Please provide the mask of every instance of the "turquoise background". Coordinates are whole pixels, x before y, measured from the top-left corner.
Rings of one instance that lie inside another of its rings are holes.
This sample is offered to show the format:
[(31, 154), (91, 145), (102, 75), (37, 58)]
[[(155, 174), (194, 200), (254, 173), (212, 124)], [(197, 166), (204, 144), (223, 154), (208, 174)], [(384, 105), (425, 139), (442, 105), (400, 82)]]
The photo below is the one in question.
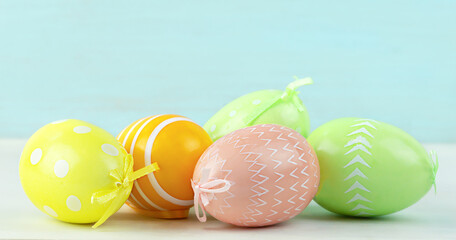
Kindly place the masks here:
[(92, 122), (116, 134), (129, 123), (143, 116), (161, 113), (173, 113), (185, 115), (202, 124), (222, 106), (238, 96), (260, 89), (283, 89), (294, 76), (312, 76), (316, 84), (301, 88), (301, 97), (309, 110), (313, 128), (335, 118), (352, 116), (372, 118), (390, 123), (402, 128), (423, 142), (456, 142), (456, 1), (197, 1), (0, 1), (0, 137), (26, 138), (41, 126), (51, 121), (66, 118), (76, 118)]

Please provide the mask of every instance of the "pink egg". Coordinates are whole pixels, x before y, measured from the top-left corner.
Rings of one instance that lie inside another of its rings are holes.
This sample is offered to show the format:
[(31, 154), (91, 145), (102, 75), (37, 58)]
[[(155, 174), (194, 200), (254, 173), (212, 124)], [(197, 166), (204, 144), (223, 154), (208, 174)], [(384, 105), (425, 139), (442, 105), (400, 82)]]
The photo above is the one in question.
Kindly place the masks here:
[[(204, 209), (214, 217), (221, 221), (240, 226), (254, 227), (271, 225), (288, 220), (301, 212), (309, 203), (316, 194), (319, 182), (319, 166), (315, 152), (303, 136), (291, 129), (277, 125), (265, 124), (239, 129), (219, 139), (207, 149), (198, 162), (193, 175), (193, 186), (195, 194), (195, 210), (200, 221), (206, 221)], [(202, 217), (198, 208), (202, 208)]]

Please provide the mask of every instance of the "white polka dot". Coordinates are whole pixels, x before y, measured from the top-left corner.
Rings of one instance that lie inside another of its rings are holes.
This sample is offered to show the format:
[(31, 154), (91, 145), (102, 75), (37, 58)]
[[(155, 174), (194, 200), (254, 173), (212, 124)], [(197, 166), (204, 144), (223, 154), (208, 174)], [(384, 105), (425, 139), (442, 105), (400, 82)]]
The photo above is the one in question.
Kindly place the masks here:
[(212, 132), (214, 132), (216, 128), (216, 127), (215, 123), (214, 126), (213, 124), (210, 130)]
[(253, 105), (257, 105), (261, 103), (261, 100), (257, 99), (252, 102)]
[(103, 144), (101, 147), (103, 152), (104, 152), (112, 156), (118, 156), (119, 154), (118, 148), (117, 150), (113, 145), (109, 144)]
[(81, 208), (81, 203), (79, 199), (75, 196), (73, 195), (71, 195), (67, 198), (66, 203), (67, 207), (72, 211), (79, 211)]
[(58, 124), (66, 121), (69, 119), (64, 119), (62, 120), (58, 120), (50, 123), (53, 124)]
[(237, 112), (234, 110), (230, 112), (229, 116), (231, 117), (235, 116)]
[(31, 154), (30, 158), (31, 164), (35, 165), (41, 160), (42, 156), (42, 152), (41, 148), (36, 148)]
[(76, 133), (81, 134), (87, 133), (91, 131), (91, 128), (87, 126), (76, 126), (78, 127), (74, 127), (73, 131)]
[(43, 208), (46, 212), (47, 213), (52, 216), (54, 217), (58, 217), (57, 213), (51, 208), (48, 206), (44, 206)]
[(61, 178), (65, 177), (68, 173), (69, 169), (69, 165), (67, 161), (63, 160), (59, 160), (55, 163), (54, 167), (54, 171), (56, 176), (60, 178)]

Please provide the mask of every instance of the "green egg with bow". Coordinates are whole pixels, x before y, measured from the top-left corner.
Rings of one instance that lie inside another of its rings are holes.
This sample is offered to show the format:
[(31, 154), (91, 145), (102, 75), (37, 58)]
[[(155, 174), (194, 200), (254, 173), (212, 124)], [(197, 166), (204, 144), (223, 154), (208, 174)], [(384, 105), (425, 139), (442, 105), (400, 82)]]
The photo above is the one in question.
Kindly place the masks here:
[(250, 93), (240, 97), (227, 104), (208, 120), (204, 127), (214, 141), (233, 131), (250, 126), (261, 124), (275, 124), (284, 126), (295, 130), (305, 137), (309, 136), (310, 130), (310, 124), (308, 112), (298, 95), (297, 88), (304, 85), (313, 84), (312, 78), (296, 79), (288, 85), (285, 90), (262, 90)]

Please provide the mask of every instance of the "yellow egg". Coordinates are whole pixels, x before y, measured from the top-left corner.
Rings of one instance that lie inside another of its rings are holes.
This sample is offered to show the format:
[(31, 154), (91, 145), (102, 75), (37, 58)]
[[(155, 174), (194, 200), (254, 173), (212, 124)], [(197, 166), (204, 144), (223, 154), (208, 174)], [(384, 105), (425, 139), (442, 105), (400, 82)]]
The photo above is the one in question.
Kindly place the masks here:
[(51, 123), (38, 130), (28, 141), (22, 153), (20, 163), (20, 179), (25, 192), (34, 205), (46, 214), (62, 221), (74, 223), (92, 223), (98, 221), (97, 226), (103, 222), (112, 214), (118, 210), (127, 199), (131, 191), (133, 180), (157, 168), (142, 169), (143, 172), (133, 172), (133, 159), (110, 133), (94, 125), (80, 120), (64, 120)]

